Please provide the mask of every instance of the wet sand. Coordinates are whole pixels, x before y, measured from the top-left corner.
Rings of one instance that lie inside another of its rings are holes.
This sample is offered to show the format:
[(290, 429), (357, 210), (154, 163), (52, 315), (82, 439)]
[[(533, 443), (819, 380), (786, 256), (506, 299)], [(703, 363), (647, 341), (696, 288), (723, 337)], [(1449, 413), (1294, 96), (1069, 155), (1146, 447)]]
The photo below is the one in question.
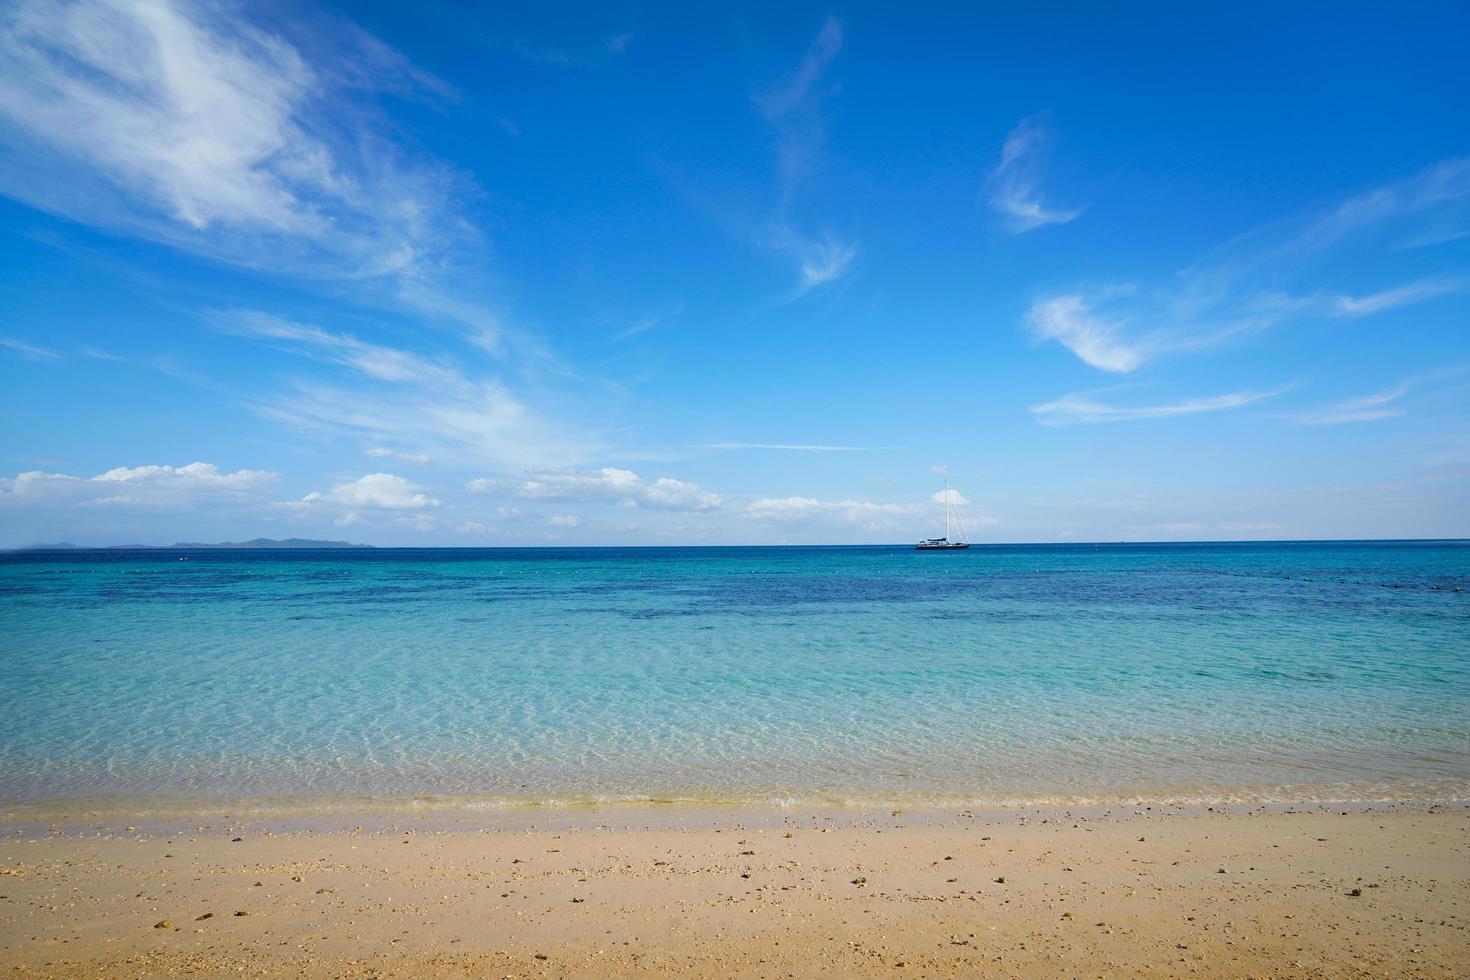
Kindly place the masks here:
[(163, 827), (9, 831), (0, 841), (0, 971), (13, 976), (487, 976), (502, 977), (741, 976), (1329, 976), (1462, 977), (1470, 975), (1470, 807), (1448, 805), (1287, 811), (1190, 812), (1126, 808), (1084, 813), (1010, 811), (987, 814), (578, 812), (475, 829), (475, 816), (365, 829), (283, 829), (245, 823)]

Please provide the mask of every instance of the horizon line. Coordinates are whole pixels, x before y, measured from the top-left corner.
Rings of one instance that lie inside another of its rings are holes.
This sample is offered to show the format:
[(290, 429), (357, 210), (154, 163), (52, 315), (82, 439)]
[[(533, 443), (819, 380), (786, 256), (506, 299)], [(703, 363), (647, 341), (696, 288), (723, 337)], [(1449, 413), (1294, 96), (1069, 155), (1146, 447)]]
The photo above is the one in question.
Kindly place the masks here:
[[(242, 547), (196, 543), (159, 545), (137, 544), (111, 545), (75, 545), (67, 543), (0, 548), (0, 554), (103, 551), (298, 551), (412, 550), (427, 551), (544, 550), (671, 550), (705, 548), (749, 549), (768, 548), (914, 548), (910, 542), (871, 542), (861, 543), (681, 544), (635, 544), (631, 545), (587, 544), (409, 545), (377, 545), (357, 543), (337, 543), (315, 546)], [(1404, 543), (1470, 543), (1470, 536), (1458, 537), (1424, 537), (1308, 538), (1117, 540), (970, 542), (970, 548), (1027, 547), (1200, 545)]]

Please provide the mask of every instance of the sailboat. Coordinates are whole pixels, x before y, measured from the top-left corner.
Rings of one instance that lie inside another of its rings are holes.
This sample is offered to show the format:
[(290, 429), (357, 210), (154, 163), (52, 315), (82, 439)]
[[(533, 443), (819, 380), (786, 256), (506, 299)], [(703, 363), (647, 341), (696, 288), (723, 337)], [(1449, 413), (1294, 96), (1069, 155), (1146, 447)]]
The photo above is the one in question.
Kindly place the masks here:
[[(957, 550), (969, 548), (969, 543), (964, 539), (967, 537), (962, 518), (954, 512), (947, 478), (945, 479), (943, 496), (945, 515), (945, 535), (941, 537), (932, 537), (921, 540), (916, 546), (916, 550)], [(959, 533), (955, 534), (956, 525)]]

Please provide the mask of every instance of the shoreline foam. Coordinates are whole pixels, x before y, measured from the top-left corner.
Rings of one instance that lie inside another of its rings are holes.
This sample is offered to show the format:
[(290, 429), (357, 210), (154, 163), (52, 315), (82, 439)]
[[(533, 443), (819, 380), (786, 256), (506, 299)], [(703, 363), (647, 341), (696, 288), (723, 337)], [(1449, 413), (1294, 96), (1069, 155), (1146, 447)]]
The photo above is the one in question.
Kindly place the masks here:
[(679, 815), (685, 818), (716, 819), (732, 814), (786, 816), (808, 812), (853, 815), (899, 811), (942, 814), (962, 811), (998, 815), (1029, 812), (1096, 812), (1145, 808), (1162, 812), (1202, 812), (1219, 808), (1280, 812), (1296, 808), (1337, 809), (1452, 807), (1470, 804), (1470, 785), (1452, 784), (1426, 794), (1423, 786), (1371, 787), (1378, 792), (1362, 792), (1363, 787), (1321, 786), (1311, 791), (1249, 791), (1154, 794), (987, 797), (975, 794), (717, 796), (564, 796), (544, 798), (460, 795), (366, 796), (339, 794), (253, 797), (165, 795), (86, 797), (0, 802), (0, 831), (25, 827), (96, 827), (121, 821), (159, 825), (191, 821), (235, 822), (252, 821), (319, 829), (342, 817), (384, 826), (409, 819), (446, 824), (482, 820), (521, 825), (599, 813)]

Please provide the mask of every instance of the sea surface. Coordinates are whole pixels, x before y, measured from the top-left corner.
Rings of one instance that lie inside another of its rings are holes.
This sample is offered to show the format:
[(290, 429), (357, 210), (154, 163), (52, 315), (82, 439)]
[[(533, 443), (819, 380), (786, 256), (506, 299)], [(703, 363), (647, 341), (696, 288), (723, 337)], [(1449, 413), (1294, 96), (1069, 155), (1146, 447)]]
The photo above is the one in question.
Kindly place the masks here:
[(963, 553), (918, 553), (909, 547), (274, 551), (79, 551), (0, 554), (0, 805), (66, 800), (276, 800), (304, 806), (362, 799), (452, 801), (467, 805), (660, 800), (852, 804), (910, 801), (966, 805), (1116, 801), (1282, 801), (1470, 798), (1470, 541), (975, 547)]

